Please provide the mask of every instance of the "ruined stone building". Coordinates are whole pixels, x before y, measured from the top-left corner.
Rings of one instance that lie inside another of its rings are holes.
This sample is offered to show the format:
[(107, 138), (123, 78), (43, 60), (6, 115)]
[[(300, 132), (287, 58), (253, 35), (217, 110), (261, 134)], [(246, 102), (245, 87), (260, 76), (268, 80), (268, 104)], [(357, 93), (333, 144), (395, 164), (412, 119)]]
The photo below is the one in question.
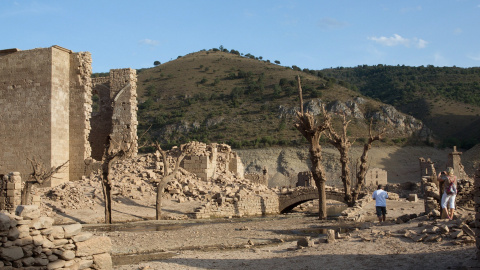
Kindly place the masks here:
[[(76, 52), (57, 46), (22, 51), (18, 49), (0, 50), (0, 108), (1, 112), (0, 129), (0, 175), (17, 170), (25, 180), (32, 169), (28, 160), (34, 158), (48, 168), (62, 164), (68, 160), (68, 167), (51, 179), (48, 185), (53, 186), (66, 181), (80, 179), (92, 159), (101, 160), (101, 155), (107, 135), (113, 130), (114, 141), (131, 140), (135, 143), (132, 149), (136, 150), (136, 131), (136, 71), (131, 69), (111, 70), (109, 77), (92, 81), (91, 56), (89, 52)], [(92, 92), (99, 97), (99, 110), (92, 115)]]
[(372, 168), (367, 170), (365, 177), (365, 186), (378, 186), (379, 184), (384, 185), (388, 184), (387, 183), (387, 171), (379, 168)]

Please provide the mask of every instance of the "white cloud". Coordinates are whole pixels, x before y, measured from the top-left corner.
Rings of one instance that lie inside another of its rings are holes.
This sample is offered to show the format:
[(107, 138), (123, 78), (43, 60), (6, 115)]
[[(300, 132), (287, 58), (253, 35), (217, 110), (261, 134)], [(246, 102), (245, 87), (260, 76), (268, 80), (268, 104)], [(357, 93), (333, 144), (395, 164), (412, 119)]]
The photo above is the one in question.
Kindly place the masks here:
[(428, 43), (428, 42), (422, 39), (416, 38), (416, 37), (411, 39), (407, 38), (405, 38), (397, 34), (395, 34), (391, 37), (383, 37), (385, 36), (377, 37), (368, 37), (368, 39), (376, 42), (382, 45), (391, 47), (394, 46), (402, 45), (406, 47), (414, 46), (418, 48), (425, 48)]
[(139, 44), (151, 46), (158, 46), (159, 44), (159, 42), (155, 40), (147, 39), (142, 39), (144, 40), (140, 40), (139, 43)]
[(467, 57), (471, 59), (476, 61), (480, 61), (480, 53), (476, 53), (478, 54), (468, 54)]
[(417, 6), (415, 7), (411, 7), (401, 8), (400, 11), (402, 13), (406, 13), (418, 11), (422, 11), (422, 6)]
[(348, 26), (348, 23), (341, 21), (335, 20), (337, 19), (326, 17), (328, 18), (322, 18), (318, 23), (318, 25), (321, 29), (326, 30), (339, 29)]

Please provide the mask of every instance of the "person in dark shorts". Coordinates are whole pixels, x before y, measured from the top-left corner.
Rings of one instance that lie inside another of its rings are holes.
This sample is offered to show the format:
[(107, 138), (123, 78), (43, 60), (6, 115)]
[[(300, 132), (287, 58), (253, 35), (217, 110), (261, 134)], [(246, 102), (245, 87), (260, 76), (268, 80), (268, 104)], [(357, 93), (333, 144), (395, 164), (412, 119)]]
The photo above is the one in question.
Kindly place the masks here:
[(376, 202), (376, 211), (378, 219), (380, 223), (386, 221), (386, 199), (388, 198), (388, 194), (387, 192), (383, 190), (383, 186), (382, 185), (378, 185), (378, 189), (377, 190), (373, 192), (372, 197)]

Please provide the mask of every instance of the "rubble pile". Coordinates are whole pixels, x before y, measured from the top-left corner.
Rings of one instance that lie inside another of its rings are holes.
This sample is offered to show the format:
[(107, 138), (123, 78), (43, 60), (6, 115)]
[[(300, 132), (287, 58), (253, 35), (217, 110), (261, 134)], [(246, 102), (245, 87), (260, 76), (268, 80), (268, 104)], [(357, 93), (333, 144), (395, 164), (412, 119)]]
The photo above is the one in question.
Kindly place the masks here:
[[(94, 237), (92, 233), (82, 232), (82, 226), (80, 223), (61, 226), (53, 226), (53, 218), (42, 216), (37, 206), (33, 205), (22, 205), (17, 207), (15, 214), (0, 213), (0, 232), (1, 236), (0, 240), (0, 269), (112, 269), (112, 260), (110, 254), (112, 247), (111, 239), (107, 237)], [(39, 268), (30, 268), (35, 266)]]
[[(88, 208), (92, 209), (95, 204), (95, 190), (100, 188), (98, 182), (92, 181), (84, 181), (68, 182), (60, 185), (53, 188), (49, 188), (45, 193), (44, 198), (48, 198), (48, 201), (55, 202), (55, 207), (59, 208), (70, 209), (83, 209)], [(47, 201), (44, 199), (41, 203), (46, 203)]]
[[(232, 151), (229, 145), (217, 145), (216, 164), (214, 176), (204, 181), (195, 174), (181, 168), (176, 172), (175, 179), (166, 185), (163, 195), (165, 199), (170, 199), (180, 203), (188, 201), (197, 201), (203, 204), (203, 210), (197, 210), (195, 217), (207, 217), (206, 213), (212, 212), (219, 213), (224, 208), (231, 208), (240, 201), (245, 201), (252, 197), (257, 197), (249, 207), (255, 208), (256, 204), (260, 205), (268, 197), (276, 197), (276, 192), (263, 185), (253, 183), (240, 175), (232, 173), (228, 168)], [(111, 168), (112, 190), (112, 199), (119, 202), (123, 198), (135, 200), (155, 200), (157, 184), (162, 180), (165, 169), (161, 154), (157, 151), (156, 153), (148, 154), (134, 158), (121, 160), (115, 163)], [(92, 208), (94, 204), (103, 202), (103, 197), (100, 170), (79, 181), (65, 183), (56, 187), (44, 190), (43, 201), (62, 209), (79, 209)], [(211, 156), (212, 147), (202, 143), (190, 142), (189, 156)], [(179, 152), (179, 148), (174, 148), (167, 152), (169, 170), (173, 171)], [(274, 208), (272, 203), (271, 208), (278, 210), (278, 202)], [(232, 216), (229, 209), (225, 215)], [(199, 212), (205, 214), (200, 216)]]

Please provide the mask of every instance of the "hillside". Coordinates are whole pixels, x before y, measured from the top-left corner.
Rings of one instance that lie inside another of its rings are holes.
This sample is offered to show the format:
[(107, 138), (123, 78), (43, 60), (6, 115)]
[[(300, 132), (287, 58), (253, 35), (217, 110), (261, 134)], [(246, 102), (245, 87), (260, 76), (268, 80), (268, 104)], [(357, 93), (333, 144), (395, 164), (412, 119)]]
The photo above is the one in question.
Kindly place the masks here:
[(392, 66), (378, 65), (376, 66), (360, 66), (352, 68), (344, 68), (326, 69), (321, 71), (324, 76), (332, 77), (339, 83), (370, 97), (395, 106), (398, 110), (411, 115), (423, 121), (434, 133), (441, 140), (443, 145), (448, 146), (457, 145), (463, 148), (469, 148), (480, 142), (480, 68), (435, 67), (431, 66), (423, 67)]
[[(368, 134), (369, 117), (376, 115), (381, 124), (400, 123), (398, 127), (389, 128), (390, 133), (384, 143), (389, 144), (402, 144), (411, 139), (412, 131), (408, 126), (417, 125), (416, 120), (403, 115), (399, 115), (393, 107), (385, 108), (385, 104), (366, 97), (356, 91), (350, 90), (323, 77), (317, 72), (303, 72), (298, 67), (288, 68), (253, 57), (247, 57), (225, 51), (211, 50), (192, 53), (155, 67), (138, 71), (139, 133), (151, 127), (144, 139), (157, 140), (168, 147), (192, 140), (207, 142), (225, 142), (236, 148), (249, 148), (275, 145), (288, 146), (303, 145), (304, 141), (300, 134), (293, 126), (295, 108), (299, 107), (296, 75), (301, 76), (304, 101), (314, 110), (318, 110), (320, 104), (324, 104), (331, 112), (336, 113), (346, 109), (361, 116), (354, 119), (349, 127), (349, 135), (358, 138), (360, 143)], [(390, 115), (385, 119), (384, 114)]]

